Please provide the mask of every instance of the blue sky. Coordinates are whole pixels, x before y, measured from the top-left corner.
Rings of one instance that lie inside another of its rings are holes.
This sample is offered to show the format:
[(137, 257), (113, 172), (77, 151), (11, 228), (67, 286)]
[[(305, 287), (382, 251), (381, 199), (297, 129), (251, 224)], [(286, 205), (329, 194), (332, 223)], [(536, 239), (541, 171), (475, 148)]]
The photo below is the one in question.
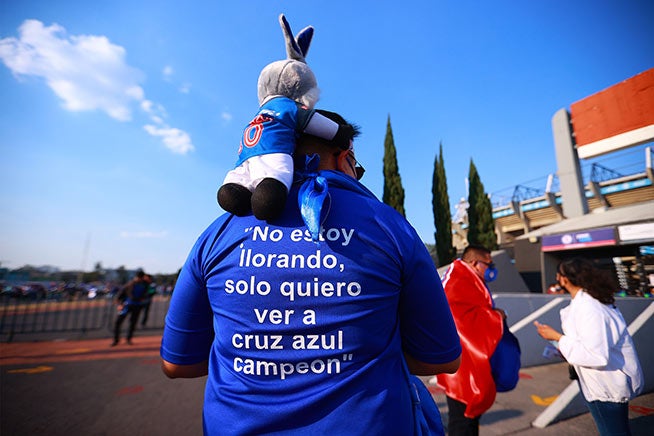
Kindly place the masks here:
[(262, 66), (286, 56), (277, 17), (284, 12), (295, 33), (308, 24), (316, 28), (308, 59), (322, 91), (318, 107), (335, 110), (362, 127), (363, 134), (355, 145), (358, 159), (367, 169), (363, 182), (381, 198), (383, 145), (388, 115), (391, 119), (405, 198), (406, 215), (425, 242), (434, 243), (431, 186), (434, 158), (442, 141), (452, 205), (466, 194), (465, 180), (472, 157), (488, 193), (500, 195), (527, 181), (544, 186), (546, 175), (556, 171), (550, 120), (557, 110), (654, 66), (654, 4), (650, 1), (433, 1), (265, 1), (65, 1), (3, 0), (0, 5), (0, 265), (14, 269), (26, 264), (90, 270), (99, 261), (106, 267), (143, 267), (152, 273), (177, 271), (200, 232), (222, 212), (215, 200), (216, 189), (235, 161), (241, 130), (257, 110), (256, 81)]

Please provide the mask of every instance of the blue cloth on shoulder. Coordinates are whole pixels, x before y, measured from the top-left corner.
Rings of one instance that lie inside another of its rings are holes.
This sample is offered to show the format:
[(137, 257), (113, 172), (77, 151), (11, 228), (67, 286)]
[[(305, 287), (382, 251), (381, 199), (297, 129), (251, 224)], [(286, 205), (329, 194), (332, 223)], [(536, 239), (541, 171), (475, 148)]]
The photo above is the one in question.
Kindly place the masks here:
[(314, 242), (318, 242), (320, 231), (322, 210), (326, 199), (328, 195), (328, 184), (326, 179), (317, 173), (317, 168), (319, 161), (319, 155), (306, 156), (305, 169), (299, 173), (305, 179), (299, 189), (298, 202), (303, 220), (309, 231)]

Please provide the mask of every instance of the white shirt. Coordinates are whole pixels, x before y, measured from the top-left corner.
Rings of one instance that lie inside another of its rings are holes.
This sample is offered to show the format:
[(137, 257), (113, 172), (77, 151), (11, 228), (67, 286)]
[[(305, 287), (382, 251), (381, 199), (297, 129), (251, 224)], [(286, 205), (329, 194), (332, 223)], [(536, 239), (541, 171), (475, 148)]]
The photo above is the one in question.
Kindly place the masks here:
[(566, 360), (574, 366), (579, 378), (582, 392), (587, 401), (626, 402), (640, 393), (644, 384), (642, 371), (634, 345), (621, 312), (616, 306), (603, 304), (584, 291), (579, 290), (569, 305), (560, 311), (563, 334), (559, 341), (559, 349)]

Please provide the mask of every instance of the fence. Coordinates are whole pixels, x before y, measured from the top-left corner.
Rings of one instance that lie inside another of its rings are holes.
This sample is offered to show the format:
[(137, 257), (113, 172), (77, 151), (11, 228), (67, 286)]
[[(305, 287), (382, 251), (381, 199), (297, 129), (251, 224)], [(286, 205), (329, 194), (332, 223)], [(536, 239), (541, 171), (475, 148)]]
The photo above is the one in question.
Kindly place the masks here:
[[(0, 333), (7, 342), (11, 342), (15, 335), (22, 334), (69, 332), (86, 332), (106, 330), (112, 332), (116, 314), (116, 306), (110, 295), (102, 296), (91, 299), (84, 297), (69, 298), (63, 299), (34, 297), (30, 298), (2, 295), (0, 299)], [(170, 295), (156, 295), (152, 300), (150, 307), (142, 309), (142, 318), (148, 310), (147, 322), (143, 327), (147, 329), (162, 329), (170, 299)]]

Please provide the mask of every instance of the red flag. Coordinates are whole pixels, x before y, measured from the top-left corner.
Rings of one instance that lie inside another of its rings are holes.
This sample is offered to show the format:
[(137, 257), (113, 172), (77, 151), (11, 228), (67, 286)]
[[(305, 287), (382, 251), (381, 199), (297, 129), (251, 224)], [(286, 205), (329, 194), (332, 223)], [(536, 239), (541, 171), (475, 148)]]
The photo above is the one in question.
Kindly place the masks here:
[(461, 341), (462, 348), (461, 363), (458, 371), (454, 374), (439, 374), (437, 378), (439, 386), (443, 388), (448, 396), (467, 405), (465, 416), (471, 418), (477, 417), (487, 411), (493, 404), (496, 394), (496, 387), (491, 373), (490, 358), (503, 334), (503, 324), (502, 315), (493, 309), (493, 302), (483, 280), (464, 262), (457, 258), (445, 274), (443, 282), (446, 295)]

